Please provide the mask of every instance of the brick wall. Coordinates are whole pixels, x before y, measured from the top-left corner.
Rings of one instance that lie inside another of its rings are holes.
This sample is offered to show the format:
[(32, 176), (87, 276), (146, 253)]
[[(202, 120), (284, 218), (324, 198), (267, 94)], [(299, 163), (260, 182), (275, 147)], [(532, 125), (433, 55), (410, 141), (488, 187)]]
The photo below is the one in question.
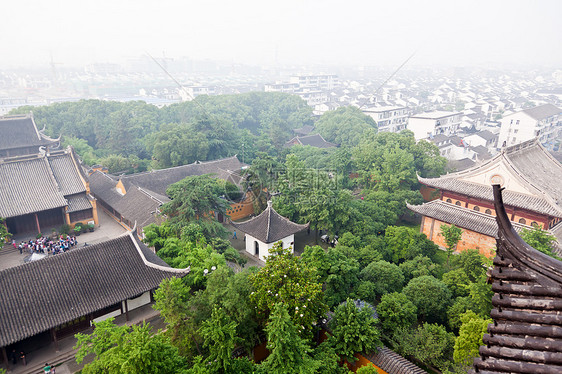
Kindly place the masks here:
[[(457, 246), (457, 251), (461, 252), (468, 249), (477, 249), (479, 253), (489, 258), (493, 258), (495, 254), (496, 241), (495, 238), (472, 231), (463, 229), (462, 237)], [(422, 221), (421, 230), (428, 238), (441, 247), (446, 248), (446, 243), (440, 229), (441, 225), (445, 225), (449, 226), (449, 224), (429, 217), (424, 217)]]

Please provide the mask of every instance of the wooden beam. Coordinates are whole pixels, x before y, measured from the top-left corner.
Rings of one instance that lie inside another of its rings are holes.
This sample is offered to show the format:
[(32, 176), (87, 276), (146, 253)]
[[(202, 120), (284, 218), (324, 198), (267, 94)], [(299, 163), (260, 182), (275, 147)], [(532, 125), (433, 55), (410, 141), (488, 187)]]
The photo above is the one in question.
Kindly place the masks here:
[(6, 348), (7, 347), (2, 347), (2, 354), (3, 360), (6, 364), (6, 368), (8, 369), (9, 372), (10, 367), (7, 355)]
[(126, 298), (124, 302), (125, 303), (125, 307), (126, 321), (129, 321), (129, 317), (128, 302)]
[(34, 213), (34, 215), (35, 219), (38, 232), (39, 233), (41, 233), (41, 230), (39, 222), (37, 213)]
[(52, 339), (55, 345), (55, 349), (58, 353), (59, 349), (59, 346), (57, 337), (55, 328), (53, 328), (50, 330)]

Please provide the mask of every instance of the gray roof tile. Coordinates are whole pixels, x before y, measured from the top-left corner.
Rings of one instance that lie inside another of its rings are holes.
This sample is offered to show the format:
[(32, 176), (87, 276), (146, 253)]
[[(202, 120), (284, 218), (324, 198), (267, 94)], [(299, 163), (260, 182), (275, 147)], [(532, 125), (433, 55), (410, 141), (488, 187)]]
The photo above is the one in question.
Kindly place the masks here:
[(214, 174), (219, 178), (228, 180), (235, 184), (240, 182), (240, 177), (237, 173), (246, 165), (238, 160), (236, 156), (231, 157), (212, 161), (201, 162), (175, 167), (128, 175), (123, 175), (121, 179), (127, 189), (131, 184), (149, 190), (161, 195), (166, 195), (166, 191), (169, 186), (189, 176), (195, 176), (207, 174)]
[(167, 197), (159, 195), (132, 185), (130, 186), (125, 195), (120, 194), (115, 188), (117, 182), (102, 172), (96, 171), (90, 177), (90, 184), (91, 192), (98, 200), (102, 201), (114, 209), (132, 224), (136, 222), (139, 227), (143, 227), (156, 221), (156, 212), (162, 204), (171, 201)]
[(68, 204), (69, 207), (67, 211), (69, 213), (88, 209), (92, 209), (92, 206), (88, 198), (85, 193), (78, 193), (80, 194), (71, 195), (66, 197)]
[(540, 120), (556, 115), (562, 114), (562, 110), (554, 105), (550, 104), (545, 104), (533, 108), (527, 109), (522, 111), (536, 120)]
[(66, 153), (62, 154), (59, 154), (48, 157), (49, 163), (54, 176), (61, 191), (64, 196), (83, 192), (86, 192), (86, 188), (80, 177), (79, 171), (77, 170), (77, 166), (72, 159), (70, 153)]
[(378, 348), (373, 354), (365, 356), (374, 364), (388, 373), (397, 374), (424, 374), (427, 372), (388, 348), (383, 346), (384, 347)]
[(129, 234), (109, 241), (81, 248), (26, 264), (0, 271), (0, 346), (5, 346), (102, 309), (156, 288), (163, 279), (187, 274), (190, 269), (174, 269), (150, 262), (139, 247), (136, 237)]
[(309, 224), (297, 224), (292, 222), (288, 219), (278, 214), (272, 207), (270, 202), (268, 202), (268, 207), (259, 215), (247, 221), (239, 223), (233, 223), (233, 226), (241, 231), (250, 235), (265, 243), (274, 243), (288, 236), (305, 229), (308, 228)]
[(0, 217), (8, 218), (51, 209), (64, 207), (68, 204), (55, 181), (46, 158), (34, 158), (21, 161), (0, 163)]
[[(497, 238), (497, 224), (494, 216), (471, 210), (440, 200), (435, 200), (417, 206), (406, 204), (409, 209), (421, 215), (429, 217), (458, 226), (459, 227), (492, 237)], [(518, 233), (524, 228), (529, 229), (532, 227), (513, 222), (513, 226)]]
[(502, 152), (487, 162), (461, 172), (450, 174), (437, 178), (418, 178), (421, 183), (431, 187), (467, 195), (486, 200), (492, 202), (493, 198), (492, 186), (465, 181), (461, 179), (478, 172), (482, 167), (494, 162), (507, 162), (507, 167), (513, 171), (523, 183), (527, 185), (531, 191), (537, 191), (532, 195), (506, 190), (503, 195), (504, 202), (507, 206), (525, 209), (554, 217), (562, 217), (562, 182), (562, 165), (540, 145), (535, 139), (517, 145), (505, 148)]
[(40, 133), (37, 129), (32, 117), (28, 116), (8, 116), (4, 117), (0, 117), (0, 150), (37, 146), (37, 152), (39, 152), (38, 148), (41, 146), (53, 145), (59, 142), (51, 139), (50, 139)]

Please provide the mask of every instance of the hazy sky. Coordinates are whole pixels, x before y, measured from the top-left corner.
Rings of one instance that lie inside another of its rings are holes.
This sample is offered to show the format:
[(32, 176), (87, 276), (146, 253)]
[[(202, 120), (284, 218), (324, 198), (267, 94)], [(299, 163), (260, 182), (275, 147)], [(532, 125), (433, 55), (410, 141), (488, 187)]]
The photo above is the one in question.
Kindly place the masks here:
[(185, 56), (198, 59), (217, 59), (234, 62), (274, 65), (276, 59), (281, 64), (299, 64), (398, 65), (416, 50), (412, 65), (484, 65), (527, 64), (562, 68), (562, 27), (560, 23), (562, 4), (560, 0), (509, 1), (479, 0), (462, 1), (452, 0), (381, 1), (281, 0), (277, 1), (259, 0), (151, 0), (3, 0), (0, 27), (0, 69), (6, 67), (48, 64), (51, 58), (66, 65), (100, 62), (120, 61), (128, 57), (135, 57), (146, 51), (156, 56)]

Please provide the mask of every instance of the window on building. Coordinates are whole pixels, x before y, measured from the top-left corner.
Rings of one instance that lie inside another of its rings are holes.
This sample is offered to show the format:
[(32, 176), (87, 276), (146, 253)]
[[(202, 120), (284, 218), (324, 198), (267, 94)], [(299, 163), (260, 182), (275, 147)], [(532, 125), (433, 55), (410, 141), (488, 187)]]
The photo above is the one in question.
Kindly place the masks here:
[(539, 224), (536, 222), (534, 220), (531, 224), (532, 227), (539, 227)]
[(517, 126), (520, 122), (520, 120), (517, 120), (516, 122)]
[(452, 203), (452, 201), (449, 197), (446, 201), (448, 203)]
[(460, 206), (462, 205), (461, 201), (456, 201), (455, 205)]
[(520, 218), (518, 222), (522, 224), (526, 224), (526, 220), (524, 218)]
[(485, 213), (491, 215), (492, 213), (493, 212), (489, 209), (487, 209), (486, 208)]
[(479, 212), (480, 210), (481, 209), (477, 206), (475, 206), (474, 205), (473, 210)]

